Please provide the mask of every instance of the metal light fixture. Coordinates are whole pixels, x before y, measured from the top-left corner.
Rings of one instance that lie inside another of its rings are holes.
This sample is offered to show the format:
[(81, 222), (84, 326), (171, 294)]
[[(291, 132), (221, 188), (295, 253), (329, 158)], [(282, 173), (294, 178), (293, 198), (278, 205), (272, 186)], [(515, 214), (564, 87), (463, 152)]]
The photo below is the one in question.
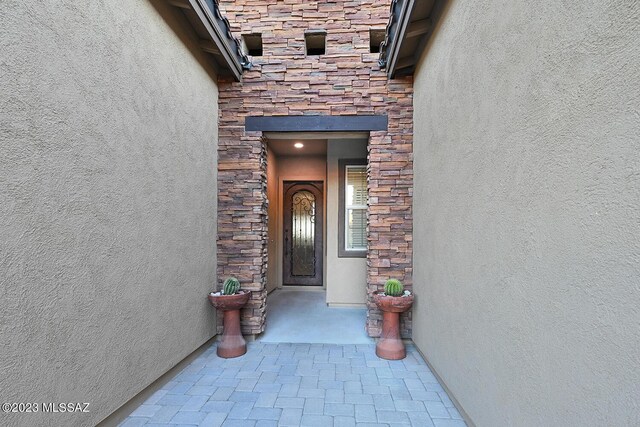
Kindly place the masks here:
[(304, 144), (303, 144), (299, 142), (298, 142), (294, 144), (294, 147), (298, 149), (300, 149), (304, 147)]

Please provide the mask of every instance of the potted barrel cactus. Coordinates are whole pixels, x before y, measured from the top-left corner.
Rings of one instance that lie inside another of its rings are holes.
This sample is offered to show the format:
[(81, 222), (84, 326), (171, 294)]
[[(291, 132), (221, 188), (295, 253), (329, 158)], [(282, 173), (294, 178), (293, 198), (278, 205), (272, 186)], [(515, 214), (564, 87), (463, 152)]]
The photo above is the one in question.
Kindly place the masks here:
[(376, 304), (383, 314), (382, 333), (376, 344), (376, 354), (383, 359), (392, 360), (399, 360), (406, 357), (406, 351), (405, 346), (400, 336), (400, 314), (409, 310), (413, 303), (413, 295), (408, 291), (404, 290), (403, 284), (398, 279), (388, 279), (384, 287), (384, 292), (375, 292), (373, 296)]
[(222, 290), (218, 292), (209, 294), (208, 298), (211, 304), (217, 309), (223, 311), (223, 335), (217, 347), (217, 353), (219, 357), (228, 358), (238, 357), (246, 353), (246, 342), (241, 334), (240, 319), (240, 310), (248, 302), (251, 292), (240, 289), (240, 283), (238, 279), (234, 277), (230, 277), (223, 282)]

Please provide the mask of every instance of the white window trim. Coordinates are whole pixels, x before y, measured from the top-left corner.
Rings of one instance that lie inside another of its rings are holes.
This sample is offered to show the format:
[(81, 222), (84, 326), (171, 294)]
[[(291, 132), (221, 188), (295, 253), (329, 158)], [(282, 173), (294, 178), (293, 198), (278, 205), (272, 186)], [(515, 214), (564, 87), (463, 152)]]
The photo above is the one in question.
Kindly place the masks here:
[(349, 169), (358, 169), (366, 171), (366, 166), (362, 165), (345, 165), (344, 177), (345, 177), (344, 191), (345, 193), (343, 196), (345, 201), (344, 212), (344, 246), (343, 250), (349, 252), (357, 252), (366, 251), (367, 249), (366, 245), (363, 247), (355, 247), (349, 248), (348, 246), (349, 216), (348, 214), (349, 210), (364, 210), (366, 215), (367, 208), (368, 208), (366, 204), (362, 205), (351, 205), (347, 204), (347, 194), (349, 185), (348, 178), (348, 173)]

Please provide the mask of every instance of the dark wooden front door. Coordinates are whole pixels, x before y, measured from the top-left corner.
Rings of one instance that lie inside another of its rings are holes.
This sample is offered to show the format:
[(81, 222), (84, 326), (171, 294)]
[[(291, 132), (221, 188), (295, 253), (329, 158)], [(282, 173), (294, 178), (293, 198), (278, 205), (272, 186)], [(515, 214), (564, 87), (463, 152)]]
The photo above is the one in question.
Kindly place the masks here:
[(312, 285), (321, 286), (323, 281), (323, 182), (308, 181), (284, 182), (284, 248), (283, 285)]

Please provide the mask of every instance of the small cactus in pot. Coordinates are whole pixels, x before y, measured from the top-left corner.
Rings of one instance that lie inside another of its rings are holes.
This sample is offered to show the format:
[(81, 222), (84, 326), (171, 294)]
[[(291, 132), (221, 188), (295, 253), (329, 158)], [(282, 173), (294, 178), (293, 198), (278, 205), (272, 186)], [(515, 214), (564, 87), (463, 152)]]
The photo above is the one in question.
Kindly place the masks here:
[(232, 295), (237, 294), (240, 288), (240, 283), (238, 279), (234, 277), (230, 277), (225, 280), (225, 281), (223, 285), (222, 295)]
[(410, 310), (413, 303), (414, 298), (410, 291), (405, 291), (402, 282), (396, 279), (389, 279), (385, 283), (383, 292), (373, 292), (373, 298), (378, 308), (383, 313), (382, 329), (380, 337), (376, 344), (376, 354), (383, 359), (394, 360), (403, 359), (406, 355), (406, 350), (400, 335), (400, 314)]
[(385, 295), (395, 297), (402, 296), (404, 292), (404, 286), (399, 280), (395, 279), (390, 279), (386, 281), (384, 287), (384, 291)]
[(217, 356), (224, 358), (228, 358), (237, 357), (245, 354), (247, 349), (246, 342), (241, 333), (240, 315), (240, 311), (247, 303), (251, 296), (251, 292), (244, 290), (240, 290), (240, 283), (238, 279), (234, 277), (229, 277), (224, 282), (221, 289), (217, 292), (213, 292), (208, 295), (209, 302), (217, 309), (223, 312), (223, 334), (217, 346)]

